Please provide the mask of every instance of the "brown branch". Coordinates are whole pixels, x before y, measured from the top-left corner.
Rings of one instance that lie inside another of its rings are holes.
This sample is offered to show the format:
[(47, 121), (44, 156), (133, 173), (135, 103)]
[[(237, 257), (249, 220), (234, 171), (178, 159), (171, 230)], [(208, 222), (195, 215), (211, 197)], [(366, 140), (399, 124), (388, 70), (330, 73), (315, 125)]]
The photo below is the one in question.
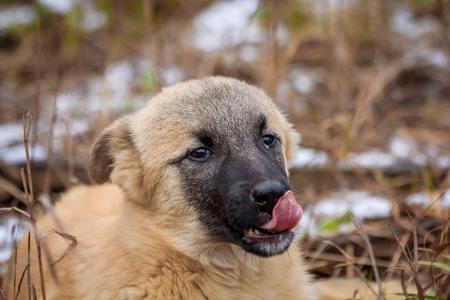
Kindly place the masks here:
[(383, 294), (382, 284), (378, 270), (377, 264), (375, 258), (374, 252), (368, 236), (360, 220), (359, 220), (352, 216), (351, 219), (358, 231), (359, 231), (365, 242), (368, 250), (372, 266), (377, 284), (378, 284), (379, 292), (377, 296), (377, 299), (385, 298)]
[(15, 186), (5, 179), (1, 177), (0, 178), (0, 187), (9, 193), (22, 203), (27, 205), (27, 202), (25, 194)]
[(53, 101), (52, 112), (52, 117), (51, 119), (49, 133), (47, 149), (47, 164), (44, 179), (44, 183), (43, 194), (49, 195), (51, 183), (51, 175), (53, 159), (53, 149), (52, 145), (53, 145), (54, 128), (57, 118), (57, 98), (59, 90), (62, 74), (57, 76), (57, 83), (56, 90)]
[(25, 191), (28, 196), (29, 202), (30, 203), (29, 207), (31, 223), (33, 228), (35, 228), (35, 233), (34, 233), (37, 251), (38, 257), (40, 279), (40, 283), (43, 300), (46, 300), (45, 285), (43, 269), (42, 260), (42, 254), (40, 240), (38, 234), (36, 234), (37, 230), (36, 224), (35, 211), (37, 202), (35, 198), (34, 199), (33, 185), (31, 173), (31, 165), (29, 151), (29, 137), (32, 119), (32, 113), (30, 112), (23, 116), (24, 137), (25, 153), (26, 151), (27, 168), (28, 182), (29, 192), (28, 194), (27, 183), (25, 180), (24, 171), (22, 168), (21, 173)]

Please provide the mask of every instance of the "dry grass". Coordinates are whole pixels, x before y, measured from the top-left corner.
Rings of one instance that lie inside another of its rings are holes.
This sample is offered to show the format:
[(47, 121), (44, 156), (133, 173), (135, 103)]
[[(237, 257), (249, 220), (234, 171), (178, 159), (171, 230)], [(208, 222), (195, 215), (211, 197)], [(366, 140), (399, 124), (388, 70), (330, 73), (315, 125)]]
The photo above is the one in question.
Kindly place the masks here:
[[(334, 270), (332, 277), (340, 277), (345, 270), (348, 276), (349, 270), (342, 267), (348, 266), (352, 267), (351, 278), (355, 272), (362, 280), (377, 299), (388, 298), (390, 294), (385, 294), (383, 287), (385, 283), (389, 283), (393, 277), (400, 278), (403, 290), (398, 290), (396, 294), (403, 294), (406, 299), (444, 299), (449, 295), (450, 267), (449, 244), (447, 240), (449, 232), (450, 215), (445, 219), (441, 219), (435, 226), (429, 226), (430, 218), (415, 217), (405, 214), (402, 220), (394, 224), (388, 224), (389, 220), (378, 221), (374, 223), (370, 222), (364, 225), (353, 219), (359, 232), (346, 235), (335, 236), (332, 240), (315, 240), (308, 255), (311, 259), (313, 269), (322, 274)], [(370, 284), (373, 279), (378, 287), (378, 291)], [(334, 254), (336, 249), (342, 256)], [(351, 252), (343, 249), (356, 249)], [(415, 288), (412, 292), (411, 283)], [(331, 245), (331, 248), (323, 245)], [(385, 231), (390, 230), (390, 234)], [(378, 275), (381, 270), (382, 274)]]
[[(326, 238), (309, 239), (304, 243), (315, 273), (321, 276), (361, 277), (379, 299), (386, 297), (382, 290), (383, 283), (393, 277), (402, 278), (404, 298), (410, 297), (408, 290), (411, 282), (417, 287), (417, 299), (426, 299), (425, 294), (445, 298), (450, 284), (449, 267), (448, 233), (450, 214), (433, 208), (420, 209), (406, 205), (404, 200), (409, 193), (443, 191), (450, 187), (450, 173), (431, 164), (421, 169), (387, 173), (379, 170), (367, 170), (354, 166), (344, 173), (337, 165), (339, 160), (347, 158), (350, 152), (359, 152), (375, 148), (386, 149), (391, 138), (396, 134), (413, 140), (422, 150), (432, 148), (438, 154), (450, 155), (450, 68), (439, 68), (420, 59), (408, 59), (416, 42), (391, 31), (389, 22), (392, 12), (401, 5), (400, 1), (383, 2), (365, 1), (344, 10), (327, 10), (322, 18), (315, 16), (313, 4), (308, 1), (282, 1), (276, 4), (271, 1), (261, 1), (259, 10), (253, 17), (267, 32), (267, 39), (255, 46), (261, 52), (255, 61), (245, 61), (239, 54), (248, 44), (244, 42), (238, 45), (206, 54), (191, 46), (187, 39), (187, 25), (200, 10), (208, 5), (209, 1), (180, 1), (169, 5), (167, 1), (139, 1), (112, 1), (113, 6), (105, 8), (115, 15), (107, 27), (88, 34), (77, 32), (74, 42), (66, 40), (71, 29), (64, 17), (41, 12), (34, 28), (28, 31), (19, 28), (11, 33), (21, 41), (13, 52), (0, 52), (0, 78), (14, 88), (15, 100), (1, 98), (0, 122), (12, 122), (20, 119), (24, 111), (33, 109), (35, 125), (31, 128), (30, 114), (24, 120), (26, 150), (29, 143), (46, 145), (49, 159), (44, 166), (34, 165), (27, 152), (27, 165), (20, 176), (20, 167), (0, 164), (0, 198), (12, 206), (0, 209), (1, 214), (14, 213), (29, 221), (30, 227), (35, 228), (36, 216), (41, 207), (50, 212), (59, 192), (76, 183), (87, 182), (87, 156), (91, 143), (98, 132), (124, 111), (109, 108), (107, 93), (100, 109), (95, 115), (83, 115), (82, 110), (65, 114), (58, 111), (57, 93), (87, 84), (95, 77), (105, 75), (110, 65), (118, 61), (139, 57), (150, 58), (154, 63), (151, 70), (153, 85), (135, 84), (130, 99), (146, 93), (152, 94), (165, 85), (162, 69), (167, 66), (176, 66), (185, 70), (187, 79), (216, 74), (235, 77), (263, 87), (286, 112), (303, 137), (302, 146), (325, 151), (333, 161), (330, 167), (320, 171), (294, 171), (291, 178), (298, 197), (306, 203), (313, 203), (344, 186), (383, 195), (393, 202), (392, 218), (357, 224), (358, 232)], [(433, 18), (437, 23), (439, 33), (419, 38), (426, 45), (442, 50), (450, 62), (449, 5), (445, 0), (413, 1), (407, 4), (415, 16)], [(294, 89), (292, 74), (297, 68), (312, 73), (317, 79), (313, 90), (307, 93)], [(29, 299), (33, 298), (34, 284), (38, 282), (45, 289), (42, 280), (29, 278), (28, 264), (25, 270), (16, 270), (22, 275), (16, 290), (23, 289), (26, 277)], [(53, 149), (55, 123), (62, 119), (67, 133), (62, 150)], [(80, 134), (71, 133), (72, 120), (78, 116), (89, 119), (90, 129)], [(281, 43), (276, 33), (281, 26), (289, 30), (291, 38)], [(69, 239), (75, 248), (76, 240), (59, 228), (55, 233)], [(37, 246), (45, 235), (32, 230)], [(39, 121), (47, 121), (48, 128), (38, 128)], [(142, 14), (138, 13), (133, 5), (142, 5)], [(41, 107), (53, 107), (47, 116)], [(368, 282), (375, 279), (378, 287), (374, 289)], [(348, 296), (356, 299), (359, 294), (352, 291)]]

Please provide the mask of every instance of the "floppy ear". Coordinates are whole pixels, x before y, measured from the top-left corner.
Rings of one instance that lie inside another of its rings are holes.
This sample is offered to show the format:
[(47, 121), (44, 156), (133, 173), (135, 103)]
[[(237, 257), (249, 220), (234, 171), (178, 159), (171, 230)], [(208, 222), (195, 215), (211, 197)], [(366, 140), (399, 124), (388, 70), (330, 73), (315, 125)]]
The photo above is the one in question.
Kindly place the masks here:
[(140, 161), (140, 156), (135, 146), (132, 136), (132, 132), (130, 128), (130, 120), (134, 116), (130, 115), (121, 118), (117, 120), (111, 125), (102, 131), (95, 141), (91, 149), (90, 158), (90, 176), (92, 181), (98, 184), (101, 184), (109, 181), (121, 187), (127, 199), (143, 204), (149, 199), (149, 192), (144, 183), (143, 167)]
[(102, 184), (108, 181), (111, 181), (111, 174), (116, 162), (116, 156), (122, 151), (130, 150), (133, 148), (133, 144), (128, 124), (128, 117), (124, 117), (117, 120), (111, 125), (103, 130), (94, 142), (93, 146), (91, 147), (89, 163), (90, 167), (89, 174), (92, 181), (98, 184)]

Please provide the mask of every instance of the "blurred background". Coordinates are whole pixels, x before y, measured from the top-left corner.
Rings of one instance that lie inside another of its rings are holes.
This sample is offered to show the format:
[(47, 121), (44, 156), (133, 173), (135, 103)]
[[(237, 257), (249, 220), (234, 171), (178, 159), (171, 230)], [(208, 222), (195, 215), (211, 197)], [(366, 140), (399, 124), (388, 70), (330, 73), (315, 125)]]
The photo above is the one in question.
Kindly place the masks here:
[[(446, 0), (316, 0), (287, 0), (271, 1), (249, 0), (212, 1), (202, 0), (4, 0), (0, 5), (0, 205), (5, 208), (12, 205), (26, 210), (20, 169), (26, 165), (23, 115), (32, 112), (29, 145), (35, 197), (56, 201), (59, 193), (76, 184), (88, 182), (88, 157), (90, 146), (98, 133), (120, 115), (138, 110), (162, 88), (189, 79), (215, 75), (231, 76), (258, 86), (271, 96), (302, 135), (301, 146), (292, 164), (291, 181), (305, 212), (298, 232), (314, 271), (319, 277), (358, 277), (357, 273), (373, 279), (373, 264), (369, 258), (370, 251), (374, 253), (379, 271), (398, 274), (392, 267), (415, 260), (413, 273), (419, 274), (424, 286), (438, 293), (450, 285), (449, 272), (447, 241), (450, 206), (450, 5)], [(363, 221), (373, 249), (369, 251), (351, 216)], [(0, 260), (6, 261), (10, 251), (6, 245), (11, 243), (11, 235), (0, 236)], [(2, 214), (0, 224), (8, 232), (16, 228), (19, 221)], [(437, 258), (448, 269), (425, 266), (417, 261), (431, 262)], [(418, 253), (403, 257), (401, 249), (419, 249)], [(325, 241), (340, 246), (344, 253)]]

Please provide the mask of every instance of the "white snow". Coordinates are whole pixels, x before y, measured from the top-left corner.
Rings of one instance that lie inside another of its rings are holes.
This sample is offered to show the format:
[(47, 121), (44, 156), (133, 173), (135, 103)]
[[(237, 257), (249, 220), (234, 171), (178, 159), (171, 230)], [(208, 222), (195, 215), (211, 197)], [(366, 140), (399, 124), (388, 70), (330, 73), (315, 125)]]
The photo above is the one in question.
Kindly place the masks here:
[[(348, 161), (341, 161), (338, 163), (338, 167), (345, 170), (348, 170), (348, 163), (368, 169), (384, 169), (392, 167), (398, 162), (398, 159), (392, 154), (375, 149), (370, 151), (359, 153), (349, 153), (349, 157)], [(301, 148), (297, 150), (296, 155), (291, 162), (291, 168), (324, 168), (330, 165), (330, 159), (327, 153), (323, 151), (316, 150), (309, 148)]]
[(450, 168), (450, 156), (441, 156), (436, 158), (436, 163), (437, 167), (442, 169), (446, 168)]
[(364, 195), (360, 194), (361, 198), (356, 198), (351, 200), (352, 202), (352, 206), (351, 210), (353, 215), (356, 217), (363, 219), (381, 218), (389, 216), (391, 212), (392, 206), (391, 202), (384, 198), (378, 196), (368, 195), (369, 194)]
[[(335, 193), (331, 197), (320, 200), (317, 204), (309, 206), (305, 210), (296, 232), (298, 234), (303, 234), (307, 233), (314, 236), (320, 234), (319, 227), (322, 221), (330, 218), (333, 219), (337, 219), (343, 216), (350, 211), (355, 218), (366, 219), (381, 218), (390, 216), (392, 207), (392, 205), (390, 201), (380, 196), (373, 195), (366, 191), (354, 190), (348, 190)], [(353, 224), (342, 224), (338, 227), (340, 232), (347, 232), (353, 229)]]
[(296, 90), (302, 93), (309, 93), (313, 90), (315, 83), (314, 78), (309, 73), (304, 70), (297, 68), (293, 70), (292, 70), (289, 76), (289, 77), (293, 84)]
[(113, 64), (108, 67), (105, 74), (105, 81), (104, 92), (108, 91), (113, 98), (120, 101), (120, 99), (125, 100), (128, 94), (129, 94), (130, 84), (134, 76), (134, 71), (133, 67), (130, 63), (125, 61), (121, 61)]
[(294, 232), (296, 236), (300, 237), (304, 235), (304, 234), (308, 234), (312, 236), (317, 236), (319, 233), (318, 227), (317, 220), (312, 214), (310, 209), (309, 207), (303, 210), (303, 212), (302, 217), (298, 225), (293, 231)]
[(319, 15), (326, 15), (326, 16), (331, 12), (338, 12), (342, 10), (346, 9), (355, 5), (360, 1), (358, 0), (327, 0), (323, 1), (311, 0), (306, 0), (302, 1), (305, 3), (309, 3), (312, 5), (314, 14)]
[(83, 89), (80, 88), (69, 91), (63, 92), (58, 95), (57, 101), (58, 111), (63, 115), (70, 115), (75, 112), (80, 113), (86, 118), (91, 113), (95, 113), (102, 109), (105, 105), (111, 109), (123, 109), (129, 105), (129, 98), (131, 94), (131, 88), (133, 80), (137, 80), (138, 76), (135, 71), (134, 65), (130, 62), (126, 61), (119, 61), (109, 66), (106, 71), (104, 76), (95, 77), (90, 80), (88, 86)]
[[(437, 145), (422, 145), (413, 139), (400, 135), (394, 135), (389, 144), (388, 151), (383, 151), (379, 149), (374, 149), (364, 152), (358, 153), (350, 152), (348, 156), (348, 160), (340, 160), (337, 165), (341, 170), (349, 170), (348, 163), (367, 169), (383, 169), (408, 167), (417, 166), (417, 167), (430, 165), (430, 164), (440, 169), (450, 168), (450, 156), (442, 154)], [(300, 148), (297, 152), (295, 157), (291, 163), (292, 168), (303, 168), (307, 167), (316, 168), (323, 168), (328, 167), (331, 160), (326, 152), (308, 148)]]
[[(9, 259), (14, 248), (20, 240), (25, 232), (24, 226), (21, 226), (21, 222), (19, 218), (15, 217), (8, 217), (0, 219), (0, 262), (7, 262)], [(5, 270), (0, 270), (0, 272)]]
[(313, 206), (312, 211), (316, 216), (321, 217), (338, 218), (342, 216), (350, 210), (350, 203), (346, 199), (340, 198), (328, 198), (326, 199), (320, 200), (317, 204)]
[[(105, 25), (107, 20), (106, 15), (102, 12), (98, 11), (95, 2), (91, 0), (38, 0), (39, 4), (48, 9), (54, 13), (63, 15), (68, 13), (76, 4), (81, 4), (83, 11), (83, 19), (78, 23), (83, 30), (88, 31), (92, 31), (100, 28)], [(35, 9), (31, 6), (25, 5), (14, 6), (0, 10), (0, 29), (4, 29), (17, 24), (28, 24), (32, 22), (36, 15)]]
[(427, 165), (426, 164), (428, 160), (428, 156), (420, 151), (417, 143), (412, 139), (400, 135), (396, 135), (391, 138), (390, 146), (389, 147), (392, 154), (397, 157), (405, 160), (409, 160), (419, 166)]
[(435, 66), (444, 68), (448, 66), (449, 62), (449, 57), (440, 49), (429, 48), (424, 51), (422, 55), (423, 57), (427, 58), (428, 63)]
[(390, 215), (392, 205), (390, 201), (382, 197), (372, 195), (366, 191), (345, 191), (336, 194), (329, 198), (322, 200), (314, 206), (313, 211), (315, 215), (336, 218), (343, 216), (347, 211), (351, 211), (353, 215), (359, 218), (366, 219), (386, 217)]
[(439, 28), (436, 20), (429, 18), (424, 17), (422, 18), (415, 18), (413, 14), (407, 7), (402, 7), (395, 10), (392, 17), (390, 24), (393, 31), (403, 34), (412, 38), (417, 38), (422, 35), (430, 33), (435, 31)]
[[(0, 159), (9, 164), (15, 164), (22, 165), (26, 164), (26, 160), (25, 147), (23, 143), (23, 138), (24, 136), (22, 123), (15, 123), (13, 124), (0, 125)], [(29, 148), (30, 154), (30, 158), (36, 162), (40, 162), (45, 161), (47, 157), (45, 149), (39, 145), (37, 145), (33, 148), (30, 144)]]
[(23, 140), (23, 136), (24, 132), (23, 125), (22, 123), (10, 123), (12, 124), (8, 124), (0, 125), (0, 149), (3, 147), (7, 147), (7, 146), (18, 142), (22, 142)]
[(416, 194), (412, 194), (407, 197), (407, 203), (411, 205), (420, 206), (426, 206), (430, 204), (431, 204), (430, 196), (428, 194), (422, 193), (414, 193)]
[(450, 208), (450, 189), (448, 189), (443, 196), (441, 200), (441, 206), (446, 209)]
[(32, 22), (36, 14), (34, 8), (26, 5), (20, 6), (15, 6), (3, 9), (0, 10), (0, 29), (5, 29), (13, 25), (18, 24), (28, 24)]
[(64, 137), (68, 135), (67, 129), (69, 129), (71, 135), (76, 135), (84, 132), (90, 129), (91, 125), (87, 119), (76, 119), (68, 121), (69, 128), (67, 128), (66, 124), (64, 121), (60, 120), (57, 121), (54, 126), (54, 136), (57, 137)]
[(260, 53), (260, 48), (255, 46), (246, 44), (247, 45), (242, 46), (240, 50), (240, 56), (244, 61), (249, 62), (254, 62), (259, 57)]
[(86, 0), (81, 2), (82, 7), (84, 12), (83, 15), (83, 20), (81, 24), (82, 29), (86, 31), (93, 31), (97, 29), (101, 28), (105, 25), (107, 21), (107, 17), (106, 14), (97, 10), (97, 7), (95, 2), (91, 0), (92, 1), (86, 1)]
[(196, 47), (204, 51), (214, 51), (235, 46), (245, 41), (251, 43), (261, 42), (265, 39), (266, 35), (265, 31), (259, 26), (255, 18), (251, 19), (258, 7), (259, 0), (232, 0), (230, 1), (217, 1), (202, 11), (194, 19), (192, 24), (191, 43)]
[[(0, 158), (8, 164), (17, 165), (26, 165), (26, 156), (25, 149), (23, 144), (19, 144), (6, 148), (2, 149), (0, 154)], [(44, 162), (47, 160), (47, 156), (46, 149), (39, 145), (34, 146), (29, 148), (30, 159), (36, 162)]]
[(279, 45), (285, 45), (289, 43), (291, 39), (292, 36), (288, 29), (282, 24), (279, 24), (276, 29), (275, 34), (276, 39)]
[(175, 67), (168, 67), (163, 69), (161, 73), (163, 81), (164, 81), (167, 86), (170, 86), (182, 81), (186, 79), (187, 77), (185, 70)]
[(409, 48), (407, 53), (402, 57), (402, 63), (406, 66), (411, 66), (415, 65), (419, 60), (422, 64), (426, 64), (440, 68), (446, 68), (449, 62), (449, 58), (447, 54), (440, 49), (433, 48), (423, 44), (419, 43)]
[(305, 148), (299, 148), (296, 153), (294, 159), (290, 163), (291, 168), (322, 168), (329, 165), (329, 159), (327, 154), (323, 151), (318, 151), (313, 149)]
[(101, 12), (92, 10), (87, 10), (89, 11), (85, 11), (84, 17), (82, 25), (83, 30), (88, 31), (93, 31), (102, 28), (106, 23), (107, 19), (105, 14)]
[(76, 1), (74, 0), (38, 0), (39, 3), (44, 6), (48, 9), (55, 13), (61, 14), (65, 14), (71, 10), (74, 5)]
[(392, 154), (378, 150), (372, 150), (367, 152), (359, 153), (349, 153), (349, 161), (352, 163), (360, 166), (367, 169), (382, 169), (391, 167), (395, 164), (397, 160)]
[(411, 145), (410, 141), (403, 137), (399, 136), (394, 136), (391, 141), (390, 145), (390, 149), (392, 153), (396, 156), (404, 158), (406, 158), (409, 156), (411, 149)]
[(436, 208), (446, 210), (450, 207), (450, 189), (448, 189), (438, 201), (436, 201), (442, 193), (437, 192), (431, 193), (415, 193), (408, 196), (406, 200), (409, 205), (420, 206), (426, 208), (434, 202), (433, 207)]

